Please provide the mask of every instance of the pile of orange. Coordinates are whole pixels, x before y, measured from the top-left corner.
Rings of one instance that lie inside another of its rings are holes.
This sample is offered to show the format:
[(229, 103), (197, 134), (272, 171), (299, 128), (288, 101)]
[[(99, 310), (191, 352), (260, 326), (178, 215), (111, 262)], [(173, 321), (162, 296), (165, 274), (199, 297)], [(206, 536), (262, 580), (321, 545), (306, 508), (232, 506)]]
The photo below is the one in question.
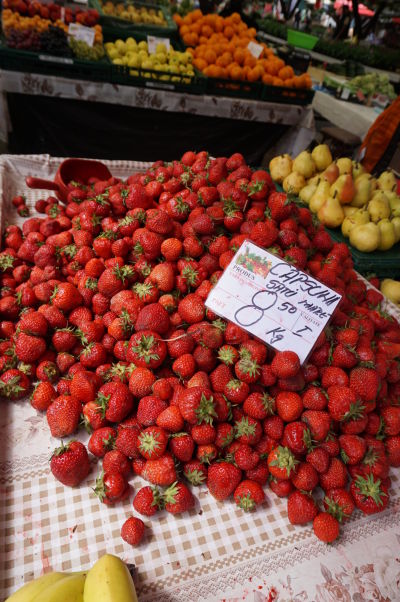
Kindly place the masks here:
[[(242, 20), (238, 12), (224, 18), (216, 14), (203, 15), (201, 10), (197, 9), (182, 17), (177, 13), (173, 17), (178, 26), (180, 35), (184, 44), (188, 47), (188, 51), (193, 55), (193, 65), (208, 77), (223, 78), (237, 81), (262, 82), (267, 85), (284, 86), (294, 88), (311, 88), (311, 77), (307, 74), (295, 75), (291, 66), (286, 66), (284, 61), (276, 56), (272, 50), (266, 44), (256, 41), (256, 30), (247, 26)], [(262, 52), (257, 60), (247, 48), (250, 41), (262, 45)]]

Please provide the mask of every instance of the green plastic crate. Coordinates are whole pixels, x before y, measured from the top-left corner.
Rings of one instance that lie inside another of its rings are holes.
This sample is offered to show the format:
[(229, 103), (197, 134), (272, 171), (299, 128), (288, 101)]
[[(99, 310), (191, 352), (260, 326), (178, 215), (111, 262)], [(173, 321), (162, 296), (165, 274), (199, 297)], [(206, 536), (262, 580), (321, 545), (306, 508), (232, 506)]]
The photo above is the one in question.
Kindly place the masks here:
[(53, 75), (59, 75), (70, 78), (109, 82), (111, 81), (111, 70), (109, 62), (106, 57), (98, 61), (92, 61), (74, 58), (68, 58), (53, 56), (42, 51), (38, 52), (9, 48), (6, 44), (5, 38), (0, 38), (0, 68), (7, 70), (31, 73)]
[[(155, 24), (145, 23), (134, 23), (122, 18), (104, 14), (100, 0), (89, 0), (89, 6), (97, 9), (100, 15), (100, 22), (103, 28), (103, 33), (123, 37), (135, 36), (135, 33), (143, 33), (160, 37), (175, 37), (177, 33), (177, 26), (170, 12), (167, 7), (155, 4), (150, 4), (146, 2), (127, 0), (121, 0), (127, 6), (132, 5), (138, 7), (145, 7), (149, 9), (161, 10), (165, 18), (167, 24), (163, 26)], [(119, 4), (119, 0), (110, 0), (115, 4)]]
[(228, 79), (207, 77), (207, 94), (213, 96), (217, 95), (241, 98), (257, 100), (260, 100), (262, 92), (263, 86), (261, 82), (254, 82), (234, 80)]
[(303, 105), (307, 105), (311, 104), (315, 93), (315, 91), (311, 89), (306, 89), (292, 88), (277, 86), (263, 85), (261, 96), (261, 100), (286, 104)]
[(319, 39), (317, 36), (310, 35), (296, 30), (288, 29), (287, 32), (287, 39), (288, 43), (294, 46), (310, 50), (312, 50), (317, 43)]
[(400, 243), (398, 243), (390, 249), (386, 251), (376, 251), (369, 253), (362, 252), (350, 245), (349, 239), (344, 237), (339, 229), (334, 230), (326, 228), (334, 241), (342, 243), (343, 242), (349, 246), (354, 263), (355, 269), (359, 272), (364, 275), (371, 273), (375, 273), (380, 278), (390, 277), (391, 278), (400, 278)]

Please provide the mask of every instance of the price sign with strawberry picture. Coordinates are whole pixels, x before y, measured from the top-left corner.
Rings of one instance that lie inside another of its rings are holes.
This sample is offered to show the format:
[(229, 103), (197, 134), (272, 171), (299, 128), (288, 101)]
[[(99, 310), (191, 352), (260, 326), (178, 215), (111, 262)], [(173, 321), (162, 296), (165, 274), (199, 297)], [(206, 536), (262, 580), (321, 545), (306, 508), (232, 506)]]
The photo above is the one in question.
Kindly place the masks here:
[(341, 299), (341, 295), (317, 280), (276, 256), (259, 247), (250, 241), (244, 241), (225, 271), (207, 298), (206, 306), (219, 315), (231, 321), (277, 350), (295, 350), (302, 364), (311, 352), (318, 337), (329, 320)]

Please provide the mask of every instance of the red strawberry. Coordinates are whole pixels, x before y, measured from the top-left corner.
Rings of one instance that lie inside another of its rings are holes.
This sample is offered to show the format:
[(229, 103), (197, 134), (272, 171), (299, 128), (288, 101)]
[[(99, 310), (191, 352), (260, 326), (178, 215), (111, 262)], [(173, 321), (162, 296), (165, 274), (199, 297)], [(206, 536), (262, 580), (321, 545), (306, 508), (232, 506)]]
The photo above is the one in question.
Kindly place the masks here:
[(130, 339), (127, 354), (127, 361), (132, 362), (137, 366), (154, 369), (160, 366), (163, 362), (166, 356), (167, 348), (165, 343), (160, 339), (158, 334), (152, 331), (144, 330), (133, 335)]
[(299, 359), (296, 353), (291, 351), (284, 351), (280, 352), (277, 352), (275, 356), (272, 361), (271, 366), (272, 372), (279, 378), (288, 378), (296, 375), (300, 369), (300, 364)]
[(30, 400), (32, 407), (39, 411), (46, 411), (47, 409), (57, 396), (56, 392), (53, 386), (50, 382), (45, 381), (39, 383), (32, 394)]
[(174, 456), (179, 460), (183, 462), (188, 462), (192, 458), (195, 446), (192, 436), (185, 432), (183, 433), (176, 433), (172, 436), (170, 440), (169, 447)]
[(201, 485), (206, 481), (207, 477), (207, 467), (203, 463), (196, 459), (194, 459), (184, 463), (183, 474), (192, 485)]
[(165, 454), (159, 458), (152, 460), (147, 460), (142, 474), (143, 478), (156, 485), (165, 486), (171, 485), (175, 481), (177, 480), (177, 476), (174, 461), (170, 455)]
[(73, 396), (61, 395), (55, 399), (47, 409), (47, 419), (52, 436), (61, 438), (70, 435), (77, 430), (79, 423), (82, 406), (81, 402)]
[(200, 322), (204, 319), (205, 312), (205, 308), (203, 299), (196, 293), (191, 294), (187, 295), (179, 302), (178, 309), (179, 314), (184, 322), (186, 322), (190, 324), (194, 324)]
[(167, 403), (157, 397), (153, 396), (145, 396), (140, 399), (138, 406), (136, 415), (137, 419), (142, 426), (146, 427), (151, 426), (155, 424), (158, 416), (166, 409)]
[(272, 476), (278, 479), (287, 480), (295, 473), (298, 462), (290, 449), (286, 447), (278, 446), (271, 451), (268, 457), (268, 464), (269, 470)]
[(136, 511), (145, 516), (153, 516), (157, 511), (163, 507), (164, 503), (162, 495), (160, 491), (157, 487), (145, 486), (138, 490), (135, 497), (133, 501), (133, 506)]
[(234, 499), (238, 507), (242, 508), (245, 511), (252, 511), (255, 507), (263, 502), (265, 498), (264, 492), (261, 486), (258, 482), (247, 479), (241, 482), (234, 490)]
[(315, 469), (319, 473), (324, 473), (328, 470), (330, 463), (330, 455), (325, 449), (321, 447), (317, 447), (309, 452), (306, 457), (306, 462), (310, 463)]
[(97, 457), (104, 457), (105, 453), (109, 450), (114, 448), (115, 443), (115, 439), (117, 434), (116, 430), (111, 427), (103, 427), (94, 431), (90, 438), (88, 442), (88, 448), (91, 453)]
[(364, 438), (356, 435), (344, 434), (339, 437), (339, 442), (341, 449), (341, 457), (345, 464), (355, 465), (361, 462), (365, 454), (367, 448), (367, 444)]
[(234, 492), (240, 481), (242, 473), (241, 473), (240, 469), (232, 464), (225, 462), (217, 462), (210, 465), (208, 469), (207, 481), (207, 485), (210, 492), (218, 501), (222, 501), (230, 496)]
[(96, 478), (96, 486), (94, 491), (101, 501), (107, 504), (121, 500), (128, 487), (125, 477), (120, 472), (102, 473)]
[(346, 489), (336, 488), (327, 491), (324, 500), (324, 508), (340, 522), (346, 521), (351, 515), (355, 507), (353, 499), (350, 493)]
[(350, 374), (350, 386), (357, 397), (361, 398), (362, 401), (374, 401), (378, 392), (380, 381), (377, 371), (373, 368), (360, 366), (353, 369)]
[(129, 389), (134, 396), (140, 398), (150, 394), (152, 390), (152, 387), (156, 379), (153, 372), (147, 368), (137, 367), (132, 373), (130, 377), (129, 384)]
[(302, 395), (303, 404), (306, 409), (315, 410), (324, 410), (328, 403), (328, 399), (327, 395), (325, 391), (319, 387), (315, 386), (310, 386)]
[(358, 400), (354, 391), (350, 387), (344, 386), (339, 386), (330, 386), (328, 390), (328, 399), (329, 397), (328, 406), (329, 412), (333, 419), (339, 421), (346, 421), (352, 419), (361, 417), (363, 412), (364, 406)]
[(386, 438), (385, 443), (386, 450), (388, 457), (388, 463), (392, 466), (396, 467), (400, 466), (400, 436), (398, 435), (396, 436), (391, 436)]
[(96, 400), (101, 410), (102, 416), (111, 422), (121, 422), (131, 411), (133, 407), (133, 398), (127, 386), (120, 382), (115, 382), (111, 383), (107, 383), (100, 388)]
[(340, 488), (345, 488), (348, 478), (348, 474), (345, 466), (343, 462), (334, 456), (331, 460), (330, 465), (328, 469), (325, 473), (321, 474), (319, 478), (321, 487), (326, 491), (333, 489)]
[(75, 487), (84, 480), (89, 473), (90, 469), (90, 461), (85, 447), (80, 441), (69, 441), (66, 445), (62, 444), (59, 448), (55, 449), (51, 457), (50, 466), (51, 471), (57, 480), (68, 486)]
[(142, 540), (144, 536), (145, 528), (144, 522), (135, 517), (131, 517), (126, 520), (122, 526), (121, 531), (121, 536), (124, 541), (133, 546), (138, 545)]
[(389, 501), (388, 486), (379, 479), (375, 478), (372, 474), (364, 478), (359, 476), (350, 483), (350, 491), (355, 503), (356, 507), (360, 509), (363, 513), (368, 515), (383, 511), (387, 506)]
[(212, 424), (213, 419), (216, 415), (213, 396), (211, 391), (200, 387), (193, 387), (184, 390), (180, 396), (178, 402), (179, 408), (184, 419), (191, 424), (200, 424), (204, 422), (208, 424)]
[(62, 282), (56, 286), (51, 297), (52, 302), (55, 307), (65, 312), (69, 312), (75, 308), (81, 305), (83, 301), (82, 296), (78, 290), (75, 286), (68, 282)]
[(311, 434), (305, 423), (299, 421), (295, 421), (290, 423), (285, 426), (283, 437), (284, 444), (290, 448), (294, 453), (301, 454), (305, 453), (307, 449), (311, 447)]
[(15, 352), (19, 360), (26, 363), (30, 363), (34, 362), (41, 357), (46, 350), (46, 344), (44, 339), (40, 337), (32, 336), (28, 335), (21, 331), (16, 340), (15, 347)]
[(296, 525), (304, 525), (314, 520), (318, 513), (318, 510), (314, 500), (311, 495), (306, 494), (296, 490), (289, 495), (287, 506), (289, 523)]
[(22, 399), (27, 393), (30, 386), (30, 382), (27, 376), (21, 371), (18, 369), (12, 368), (6, 370), (0, 377), (0, 396), (13, 400)]
[(330, 514), (326, 512), (321, 512), (314, 518), (313, 525), (313, 529), (316, 536), (322, 541), (326, 543), (331, 543), (337, 539), (339, 535), (339, 521), (335, 517)]
[(258, 453), (252, 449), (249, 445), (245, 444), (240, 444), (234, 453), (234, 457), (236, 465), (242, 470), (249, 470), (253, 468), (258, 464), (260, 457)]
[(103, 458), (103, 472), (110, 473), (119, 472), (127, 478), (131, 471), (131, 464), (127, 456), (117, 449), (114, 449), (106, 452)]
[(303, 411), (303, 407), (302, 400), (299, 394), (289, 391), (281, 391), (276, 397), (276, 409), (279, 416), (286, 422), (291, 422), (297, 420), (301, 415)]
[(170, 327), (170, 321), (169, 314), (161, 304), (157, 303), (150, 303), (141, 309), (135, 324), (136, 331), (153, 331), (160, 335), (166, 334)]
[(311, 464), (306, 462), (303, 462), (299, 464), (295, 473), (291, 478), (293, 485), (298, 489), (302, 491), (312, 491), (318, 484), (318, 474)]
[(400, 406), (389, 406), (381, 409), (380, 413), (381, 415), (381, 420), (383, 420), (383, 427), (385, 435), (390, 436), (397, 436), (400, 432)]
[(163, 495), (165, 506), (165, 510), (171, 514), (175, 514), (188, 511), (194, 507), (195, 503), (194, 497), (186, 485), (181, 482), (175, 482), (164, 491)]

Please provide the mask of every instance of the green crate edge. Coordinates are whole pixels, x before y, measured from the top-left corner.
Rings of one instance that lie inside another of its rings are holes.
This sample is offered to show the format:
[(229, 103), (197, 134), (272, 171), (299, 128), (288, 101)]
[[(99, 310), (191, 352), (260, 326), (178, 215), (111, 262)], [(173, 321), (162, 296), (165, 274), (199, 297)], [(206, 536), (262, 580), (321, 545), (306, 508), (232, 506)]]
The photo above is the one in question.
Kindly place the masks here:
[[(144, 24), (138, 24), (132, 23), (124, 19), (117, 17), (112, 17), (104, 14), (99, 0), (89, 0), (88, 6), (97, 9), (100, 15), (100, 22), (104, 31), (105, 29), (118, 35), (127, 35), (128, 37), (137, 33), (143, 33), (160, 37), (175, 37), (177, 33), (177, 27), (175, 22), (172, 18), (172, 16), (168, 9), (164, 6), (151, 3), (147, 6), (149, 6), (162, 10), (168, 26), (162, 27), (158, 25)], [(146, 5), (146, 3), (132, 0), (127, 4), (135, 4)]]

